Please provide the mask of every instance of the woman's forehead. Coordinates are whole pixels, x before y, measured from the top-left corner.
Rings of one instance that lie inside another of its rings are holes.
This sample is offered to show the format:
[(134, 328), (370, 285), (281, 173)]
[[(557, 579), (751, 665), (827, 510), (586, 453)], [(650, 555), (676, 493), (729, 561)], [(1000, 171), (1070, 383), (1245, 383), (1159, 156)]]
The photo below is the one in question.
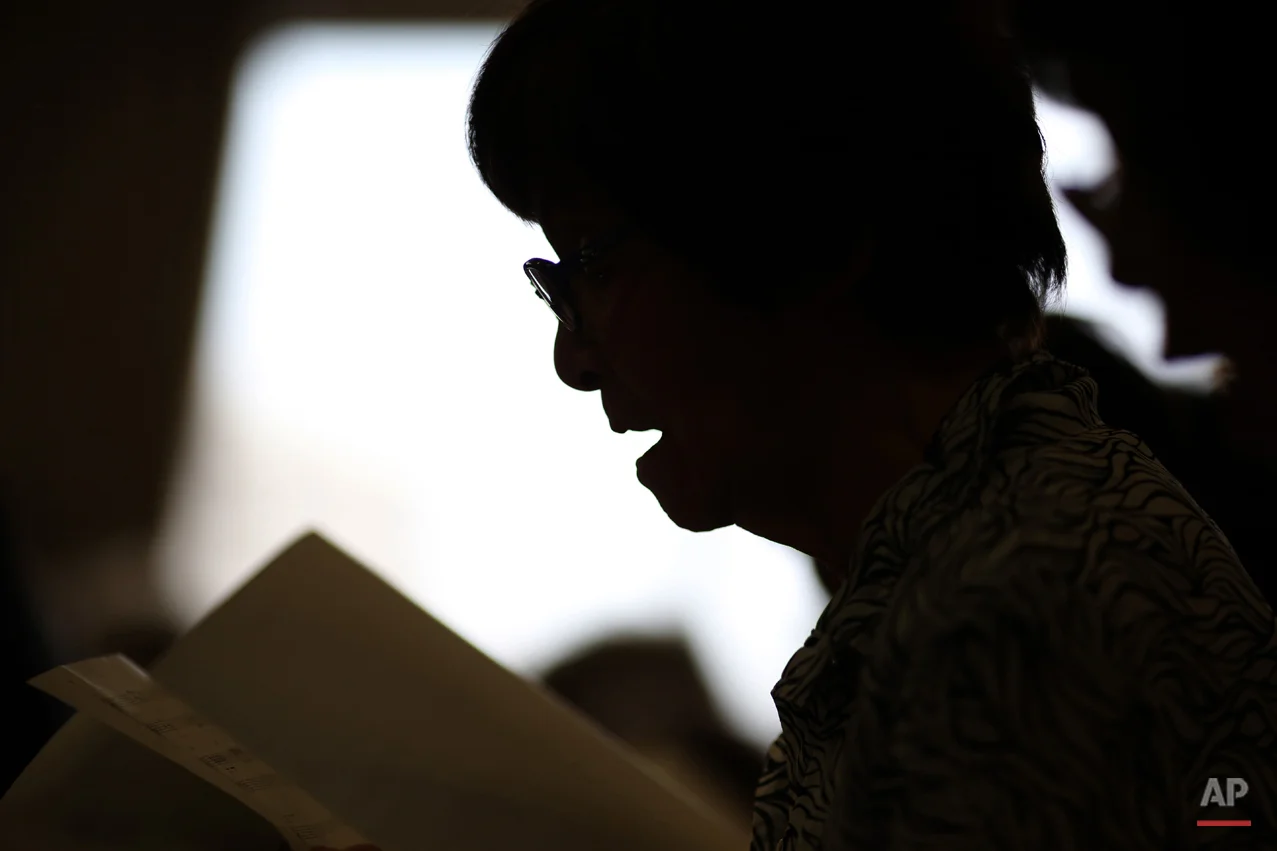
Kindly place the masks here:
[(556, 250), (575, 250), (582, 239), (594, 239), (622, 224), (623, 217), (618, 209), (598, 192), (581, 183), (563, 183), (557, 185), (554, 190), (542, 194), (535, 220)]

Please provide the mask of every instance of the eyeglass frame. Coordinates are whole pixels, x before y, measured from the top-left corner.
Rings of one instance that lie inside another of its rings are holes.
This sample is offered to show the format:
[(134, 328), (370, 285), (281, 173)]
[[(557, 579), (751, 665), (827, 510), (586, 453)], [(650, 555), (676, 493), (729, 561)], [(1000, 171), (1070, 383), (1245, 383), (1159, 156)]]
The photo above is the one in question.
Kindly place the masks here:
[(603, 240), (590, 242), (566, 259), (557, 262), (538, 258), (531, 258), (523, 264), (523, 270), (538, 297), (543, 300), (568, 331), (573, 332), (580, 330), (581, 324), (579, 311), (571, 296), (571, 279), (580, 273), (585, 264), (598, 259), (600, 255), (615, 248), (628, 234), (628, 229), (622, 229)]

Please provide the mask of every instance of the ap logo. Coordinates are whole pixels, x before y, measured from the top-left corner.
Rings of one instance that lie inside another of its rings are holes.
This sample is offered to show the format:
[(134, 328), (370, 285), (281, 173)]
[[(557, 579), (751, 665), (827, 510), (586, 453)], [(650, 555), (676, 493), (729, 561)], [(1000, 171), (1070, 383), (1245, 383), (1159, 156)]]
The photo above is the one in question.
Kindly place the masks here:
[(1225, 778), (1226, 784), (1221, 786), (1220, 779), (1212, 777), (1207, 784), (1201, 802), (1202, 807), (1213, 805), (1228, 807), (1235, 807), (1236, 800), (1245, 796), (1248, 791), (1248, 784), (1242, 778)]

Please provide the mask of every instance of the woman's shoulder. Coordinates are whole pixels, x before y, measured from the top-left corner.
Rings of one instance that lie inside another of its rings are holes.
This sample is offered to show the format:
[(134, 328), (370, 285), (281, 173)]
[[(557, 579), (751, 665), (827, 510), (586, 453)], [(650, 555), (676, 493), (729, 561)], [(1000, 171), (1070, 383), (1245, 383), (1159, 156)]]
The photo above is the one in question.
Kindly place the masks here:
[[(1040, 475), (1019, 489), (993, 479), (980, 496), (938, 525), (915, 549), (883, 621), (911, 649), (910, 658), (927, 646), (952, 647), (965, 637), (984, 635), (978, 646), (987, 650), (1022, 641), (1060, 659), (1071, 659), (1080, 645), (1068, 637), (1086, 635), (1106, 652), (1087, 662), (1154, 683), (1160, 672), (1178, 666), (1181, 680), (1235, 686), (1277, 708), (1277, 618), (1220, 530), (1165, 469), (1131, 447), (1129, 439), (1114, 435), (1110, 452), (1088, 455), (1091, 465), (1054, 458), (1023, 459), (1025, 472), (1040, 464)], [(1228, 647), (1228, 660), (1217, 657), (1221, 647)]]
[(976, 486), (967, 491), (962, 502), (931, 519), (910, 558), (910, 573), (943, 593), (955, 592), (966, 583), (1023, 583), (1028, 578), (1068, 584), (1099, 594), (1112, 587), (1137, 588), (1169, 605), (1205, 595), (1272, 615), (1223, 531), (1136, 434), (1099, 424), (1061, 439), (1024, 444), (991, 454)]

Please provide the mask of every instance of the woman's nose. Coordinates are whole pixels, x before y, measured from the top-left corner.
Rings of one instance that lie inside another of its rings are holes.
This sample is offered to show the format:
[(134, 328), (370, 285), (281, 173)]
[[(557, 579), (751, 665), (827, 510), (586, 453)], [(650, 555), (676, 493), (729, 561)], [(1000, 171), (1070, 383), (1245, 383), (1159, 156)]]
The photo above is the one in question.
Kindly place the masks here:
[(595, 347), (580, 334), (569, 330), (560, 324), (555, 340), (554, 353), (555, 369), (560, 379), (568, 386), (581, 391), (588, 392), (600, 389), (601, 383), (601, 367)]

